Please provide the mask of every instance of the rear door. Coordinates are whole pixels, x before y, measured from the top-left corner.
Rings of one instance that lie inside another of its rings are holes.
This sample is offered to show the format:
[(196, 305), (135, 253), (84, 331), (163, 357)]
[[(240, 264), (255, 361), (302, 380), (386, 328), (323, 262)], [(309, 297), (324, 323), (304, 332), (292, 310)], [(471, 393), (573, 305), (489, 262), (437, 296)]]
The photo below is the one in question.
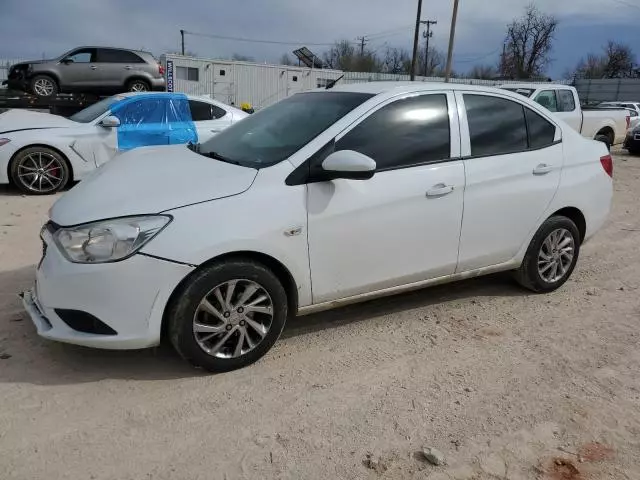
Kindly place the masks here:
[(205, 142), (213, 136), (231, 125), (232, 121), (232, 115), (222, 108), (205, 101), (193, 100), (189, 100), (189, 106), (191, 113), (191, 117), (196, 127), (198, 137), (200, 142)]
[(140, 63), (145, 64), (144, 60), (134, 53), (126, 50), (102, 48), (97, 49), (98, 67), (101, 73), (101, 81), (103, 86), (115, 88), (120, 87), (124, 88), (127, 81), (138, 70), (140, 70)]
[(458, 92), (456, 96), (460, 110), (462, 146), (466, 176), (466, 184), (464, 198), (464, 216), (460, 241), (459, 272), (500, 264), (512, 260), (535, 228), (557, 191), (563, 160), (561, 132), (551, 121), (528, 107), (511, 99), (492, 94), (472, 92)]

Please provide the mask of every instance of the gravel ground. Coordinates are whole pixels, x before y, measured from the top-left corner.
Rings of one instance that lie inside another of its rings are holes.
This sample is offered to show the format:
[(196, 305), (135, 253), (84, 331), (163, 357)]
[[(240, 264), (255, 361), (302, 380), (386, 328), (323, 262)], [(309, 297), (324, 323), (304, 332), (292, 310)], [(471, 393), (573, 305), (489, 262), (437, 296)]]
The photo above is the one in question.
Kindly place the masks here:
[[(0, 477), (4, 479), (234, 479), (238, 478), (327, 479), (550, 479), (640, 479), (640, 299), (637, 292), (640, 285), (640, 210), (635, 210), (640, 189), (640, 159), (621, 153), (615, 156), (616, 178), (614, 209), (605, 229), (585, 245), (573, 278), (561, 290), (546, 296), (532, 295), (514, 286), (507, 275), (499, 275), (425, 290), (291, 321), (274, 349), (263, 360), (244, 370), (210, 377), (188, 367), (168, 347), (136, 352), (115, 352), (92, 350), (41, 340), (14, 295), (32, 284), (34, 266), (40, 255), (38, 232), (53, 197), (23, 197), (6, 189), (0, 192)], [(446, 465), (434, 466), (424, 460), (423, 447), (434, 447), (445, 456)]]

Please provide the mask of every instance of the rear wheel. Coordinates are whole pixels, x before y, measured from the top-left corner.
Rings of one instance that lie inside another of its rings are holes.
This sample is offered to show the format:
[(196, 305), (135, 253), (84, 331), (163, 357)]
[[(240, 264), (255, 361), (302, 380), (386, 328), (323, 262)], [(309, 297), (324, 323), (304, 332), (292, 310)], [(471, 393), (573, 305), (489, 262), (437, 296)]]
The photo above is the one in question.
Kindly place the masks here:
[(68, 183), (70, 176), (70, 169), (65, 159), (57, 152), (51, 149), (44, 147), (31, 147), (19, 152), (12, 160), (10, 170), (12, 183), (25, 193), (30, 194), (42, 195), (54, 193), (62, 189)]
[(203, 269), (188, 281), (167, 310), (168, 330), (172, 344), (180, 355), (195, 366), (214, 372), (224, 372), (247, 366), (264, 356), (277, 340), (284, 326), (287, 316), (287, 296), (284, 288), (276, 276), (262, 264), (247, 260), (237, 259), (222, 262)]
[(145, 92), (150, 90), (150, 86), (149, 85), (146, 81), (138, 79), (134, 79), (134, 80), (129, 81), (127, 85), (127, 91), (132, 92)]
[(51, 77), (47, 75), (38, 75), (31, 79), (30, 84), (30, 88), (33, 93), (38, 97), (47, 98), (53, 96), (57, 94), (59, 89), (56, 81)]
[(535, 292), (544, 293), (553, 291), (562, 286), (572, 274), (578, 259), (580, 247), (580, 234), (574, 222), (565, 216), (553, 216), (546, 220), (533, 237), (521, 266), (515, 273), (515, 278), (522, 286)]
[(628, 152), (632, 155), (636, 156), (640, 155), (640, 149), (630, 149), (632, 148), (628, 149)]

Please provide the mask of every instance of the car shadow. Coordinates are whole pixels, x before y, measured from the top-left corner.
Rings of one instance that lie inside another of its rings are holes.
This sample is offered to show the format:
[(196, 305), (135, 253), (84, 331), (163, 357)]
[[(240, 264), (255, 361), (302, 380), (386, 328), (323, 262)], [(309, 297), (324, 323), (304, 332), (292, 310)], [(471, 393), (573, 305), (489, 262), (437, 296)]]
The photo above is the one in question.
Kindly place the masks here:
[[(18, 293), (32, 287), (35, 265), (16, 270), (0, 272), (0, 383), (27, 383), (39, 385), (59, 385), (95, 382), (107, 379), (136, 380), (170, 380), (208, 375), (204, 371), (195, 369), (179, 357), (167, 343), (155, 348), (140, 350), (99, 350), (50, 341), (39, 337), (27, 314), (23, 310)], [(515, 285), (506, 274), (499, 274), (430, 288), (370, 301), (320, 313), (290, 319), (279, 341), (284, 342), (288, 339), (367, 320), (371, 318), (434, 305), (442, 305), (462, 299), (477, 299), (487, 296), (521, 296), (529, 294)]]

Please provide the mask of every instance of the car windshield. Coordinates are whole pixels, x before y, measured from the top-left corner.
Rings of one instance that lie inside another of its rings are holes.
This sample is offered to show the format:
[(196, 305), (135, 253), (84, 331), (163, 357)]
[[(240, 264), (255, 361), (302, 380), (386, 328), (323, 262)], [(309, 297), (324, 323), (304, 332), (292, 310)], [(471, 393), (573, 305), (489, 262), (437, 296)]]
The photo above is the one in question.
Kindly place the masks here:
[(198, 153), (231, 163), (254, 168), (262, 168), (278, 163), (292, 155), (341, 118), (374, 95), (350, 92), (308, 92), (294, 95), (248, 117), (230, 127), (199, 146)]
[(535, 91), (535, 89), (526, 88), (510, 87), (503, 87), (503, 89), (509, 91), (517, 93), (526, 97), (529, 98), (532, 96)]
[(108, 111), (116, 103), (123, 99), (124, 97), (116, 95), (102, 100), (84, 109), (70, 117), (70, 120), (81, 123), (88, 123), (93, 121)]

